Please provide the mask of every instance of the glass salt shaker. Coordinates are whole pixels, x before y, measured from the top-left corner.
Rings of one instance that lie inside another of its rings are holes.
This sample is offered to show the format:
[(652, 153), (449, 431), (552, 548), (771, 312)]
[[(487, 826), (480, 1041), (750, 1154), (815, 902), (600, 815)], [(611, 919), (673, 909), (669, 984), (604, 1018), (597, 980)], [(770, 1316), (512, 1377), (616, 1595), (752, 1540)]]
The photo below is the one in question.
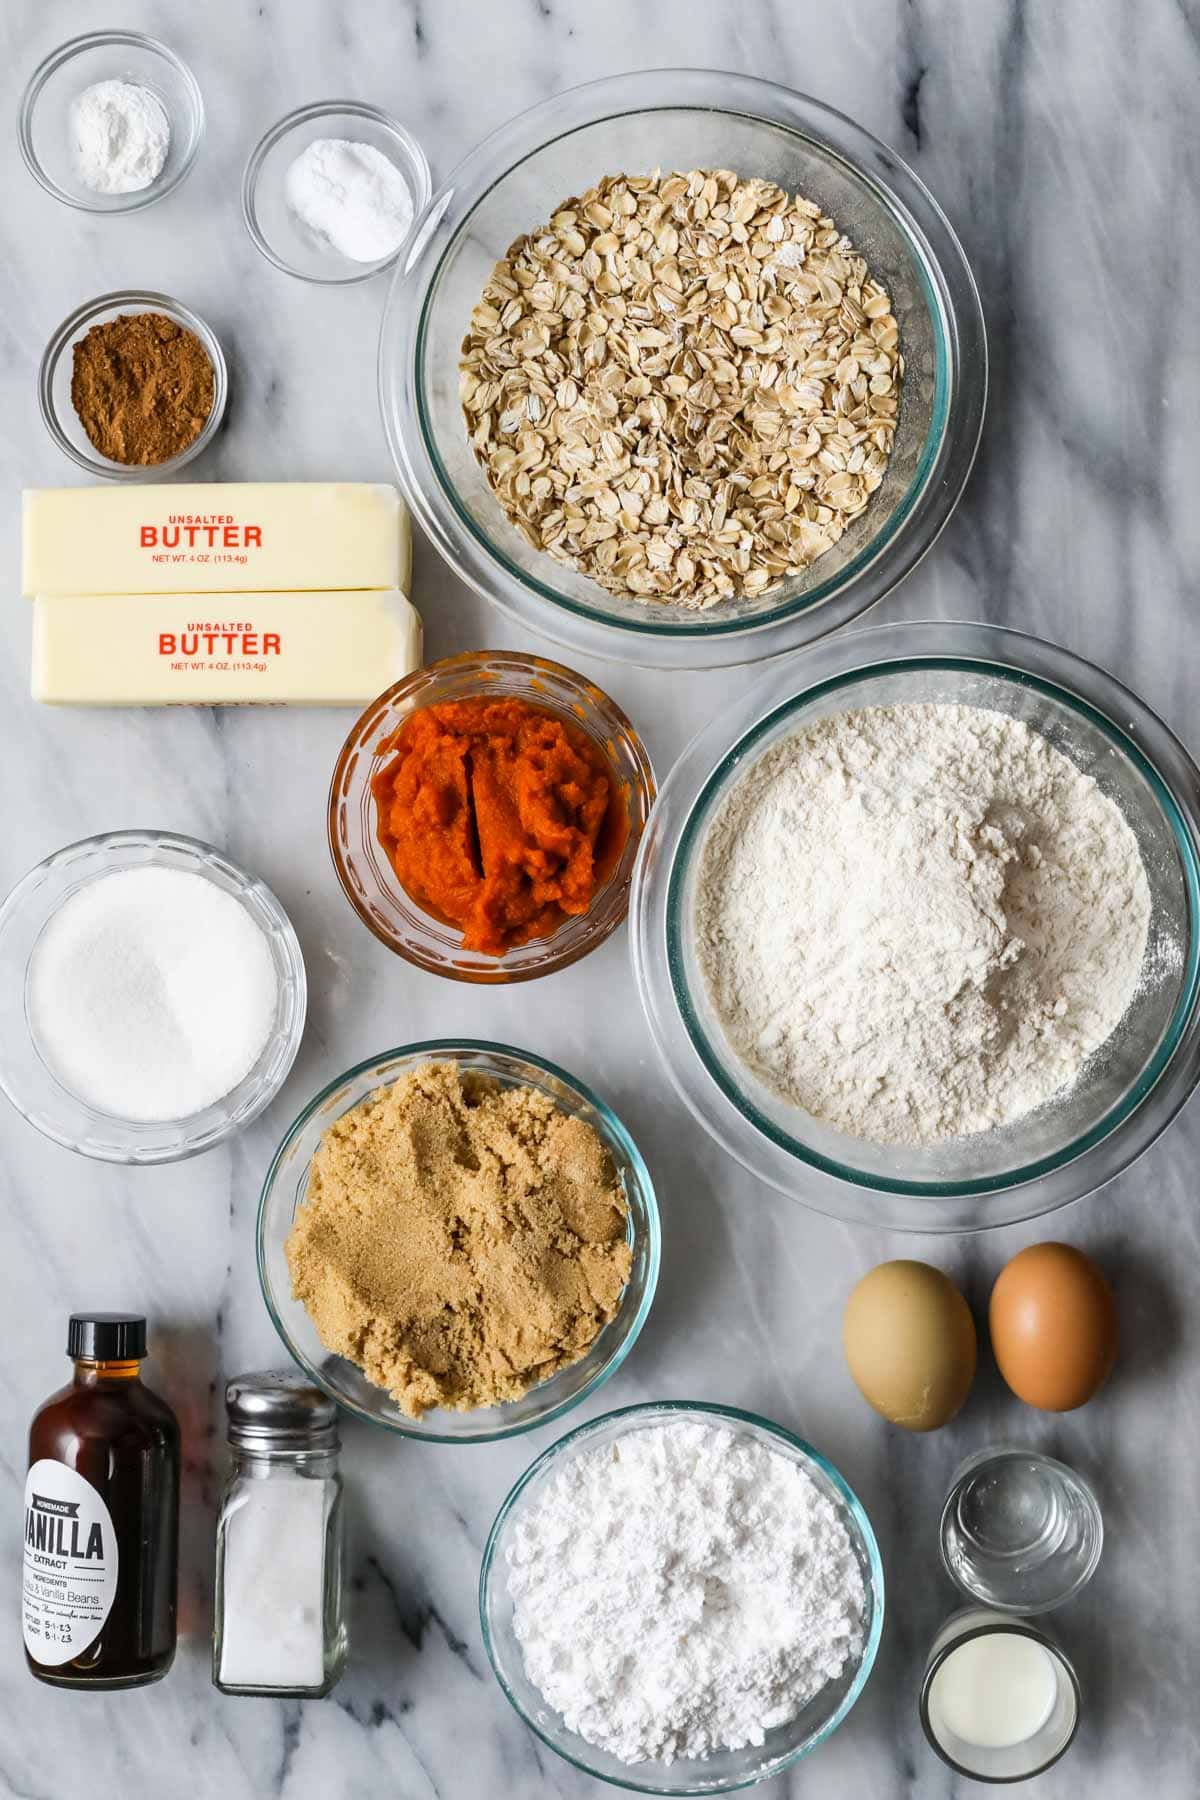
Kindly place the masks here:
[(218, 1517), (213, 1667), (213, 1683), (225, 1694), (320, 1697), (331, 1691), (343, 1672), (347, 1650), (343, 1573), (344, 1548), (343, 1489), (338, 1464), (340, 1444), (334, 1403), (294, 1370), (242, 1375), (227, 1383), (226, 1398), (231, 1466)]

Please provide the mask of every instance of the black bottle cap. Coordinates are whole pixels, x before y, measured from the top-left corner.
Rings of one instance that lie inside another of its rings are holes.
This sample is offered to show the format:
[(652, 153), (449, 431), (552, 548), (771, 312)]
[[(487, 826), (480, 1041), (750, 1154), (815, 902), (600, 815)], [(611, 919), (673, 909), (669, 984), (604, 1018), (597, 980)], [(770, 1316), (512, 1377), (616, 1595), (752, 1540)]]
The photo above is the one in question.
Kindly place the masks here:
[(69, 1319), (67, 1353), (74, 1360), (105, 1361), (141, 1360), (146, 1354), (146, 1321), (145, 1316), (118, 1312), (72, 1313)]

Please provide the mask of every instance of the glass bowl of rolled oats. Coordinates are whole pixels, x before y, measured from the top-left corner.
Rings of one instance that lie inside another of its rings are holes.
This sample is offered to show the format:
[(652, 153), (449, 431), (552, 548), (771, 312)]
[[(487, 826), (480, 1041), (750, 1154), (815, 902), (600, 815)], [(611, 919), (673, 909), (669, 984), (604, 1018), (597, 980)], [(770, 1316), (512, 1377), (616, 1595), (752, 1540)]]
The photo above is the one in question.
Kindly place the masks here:
[(908, 573), (938, 535), (966, 484), (982, 425), (987, 385), (986, 339), (977, 291), (960, 245), (934, 199), (892, 151), (844, 116), (778, 85), (719, 71), (652, 71), (594, 83), (547, 100), (494, 134), (465, 160), (427, 210), (395, 274), (380, 345), (381, 404), (390, 446), (408, 501), (441, 551), (466, 581), (525, 625), (579, 652), (671, 667), (725, 666), (792, 650), (861, 615)]

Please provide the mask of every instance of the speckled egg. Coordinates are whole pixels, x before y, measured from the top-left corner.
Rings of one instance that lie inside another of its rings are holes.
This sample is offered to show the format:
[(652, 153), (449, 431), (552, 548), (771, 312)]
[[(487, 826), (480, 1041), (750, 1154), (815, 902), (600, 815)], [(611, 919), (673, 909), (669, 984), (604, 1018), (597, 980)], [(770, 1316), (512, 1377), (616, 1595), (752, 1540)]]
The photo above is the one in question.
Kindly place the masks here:
[(910, 1431), (927, 1432), (943, 1426), (959, 1412), (970, 1390), (976, 1368), (977, 1346), (974, 1321), (962, 1293), (942, 1271), (919, 1261), (899, 1260), (880, 1264), (860, 1280), (848, 1299), (843, 1320), (843, 1344), (851, 1375), (867, 1402), (885, 1419)]
[(1058, 1412), (1071, 1411), (1090, 1400), (1110, 1375), (1117, 1354), (1118, 1328), (1115, 1299), (1110, 1284), (1096, 1263), (1081, 1251), (1065, 1243), (1047, 1242), (1020, 1251), (1003, 1269), (994, 1286), (989, 1305), (989, 1326), (994, 1354), (1003, 1378), (1018, 1397), (1039, 1410)]

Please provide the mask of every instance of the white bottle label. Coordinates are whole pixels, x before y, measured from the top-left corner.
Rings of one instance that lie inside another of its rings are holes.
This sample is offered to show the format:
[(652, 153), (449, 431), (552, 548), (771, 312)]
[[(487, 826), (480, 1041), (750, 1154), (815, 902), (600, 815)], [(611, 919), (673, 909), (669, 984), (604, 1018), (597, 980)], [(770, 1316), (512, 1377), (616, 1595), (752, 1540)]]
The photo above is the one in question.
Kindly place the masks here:
[(26, 1481), (23, 1589), (24, 1643), (33, 1660), (44, 1666), (58, 1666), (73, 1660), (91, 1645), (105, 1624), (115, 1597), (118, 1573), (118, 1549), (111, 1516), (99, 1492), (77, 1472), (56, 1461), (44, 1459), (32, 1464)]

